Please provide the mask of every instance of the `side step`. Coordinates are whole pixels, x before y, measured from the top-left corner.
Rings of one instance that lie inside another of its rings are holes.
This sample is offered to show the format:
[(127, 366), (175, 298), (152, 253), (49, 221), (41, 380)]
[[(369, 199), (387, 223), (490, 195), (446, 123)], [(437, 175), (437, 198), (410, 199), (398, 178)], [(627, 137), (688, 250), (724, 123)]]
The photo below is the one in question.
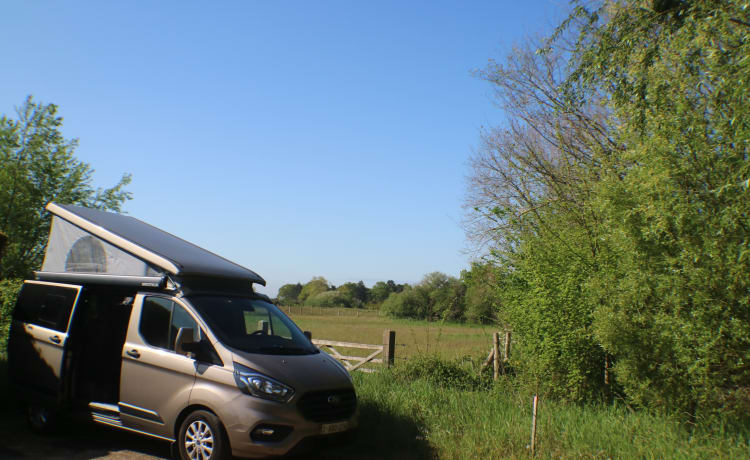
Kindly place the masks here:
[(122, 426), (122, 423), (120, 419), (120, 413), (119, 406), (115, 404), (102, 403), (96, 402), (89, 402), (88, 407), (91, 412), (91, 418), (96, 422), (114, 426)]
[(91, 421), (132, 432), (174, 443), (175, 439), (150, 433), (145, 431), (138, 430), (130, 427), (124, 426), (120, 418), (120, 409), (118, 404), (112, 404), (95, 402), (91, 402), (87, 405), (90, 412)]

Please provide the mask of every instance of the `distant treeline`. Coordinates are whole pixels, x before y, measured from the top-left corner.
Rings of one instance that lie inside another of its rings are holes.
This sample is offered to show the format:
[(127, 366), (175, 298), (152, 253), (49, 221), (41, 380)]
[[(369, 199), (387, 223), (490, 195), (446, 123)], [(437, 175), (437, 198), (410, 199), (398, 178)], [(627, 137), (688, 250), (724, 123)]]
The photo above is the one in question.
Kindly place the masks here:
[(304, 285), (300, 283), (283, 285), (278, 292), (277, 303), (287, 306), (300, 305), (323, 307), (379, 309), (389, 316), (407, 318), (435, 320), (447, 320), (459, 322), (488, 323), (495, 320), (496, 309), (490, 296), (490, 286), (487, 282), (494, 272), (486, 266), (478, 263), (472, 266), (471, 270), (464, 270), (458, 279), (440, 272), (429, 273), (417, 284), (397, 284), (393, 280), (379, 281), (369, 288), (361, 281), (345, 283), (337, 287), (328, 282), (324, 277), (315, 277)]

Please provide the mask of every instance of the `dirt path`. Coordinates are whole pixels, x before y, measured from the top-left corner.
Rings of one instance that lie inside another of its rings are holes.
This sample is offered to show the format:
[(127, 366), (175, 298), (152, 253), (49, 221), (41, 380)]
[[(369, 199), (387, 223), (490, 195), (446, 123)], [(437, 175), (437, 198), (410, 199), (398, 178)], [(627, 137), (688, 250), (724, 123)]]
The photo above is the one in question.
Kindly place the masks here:
[[(171, 460), (169, 444), (164, 442), (115, 429), (108, 428), (91, 423), (72, 422), (62, 427), (53, 435), (43, 436), (35, 434), (28, 429), (23, 414), (13, 413), (0, 414), (0, 459), (43, 460), (91, 460), (95, 459), (140, 460)], [(324, 460), (377, 460), (385, 458), (401, 460), (412, 459), (407, 453), (392, 455), (385, 457), (372, 452), (363, 452), (355, 445), (338, 448), (330, 448), (314, 454), (295, 457), (295, 459)]]
[(23, 418), (17, 419), (21, 426), (15, 426), (8, 430), (2, 429), (0, 436), (0, 458), (6, 459), (73, 460), (106, 459), (166, 460), (170, 458), (169, 444), (125, 432), (92, 425), (76, 423), (62, 429), (59, 434), (44, 436), (37, 435), (26, 429)]

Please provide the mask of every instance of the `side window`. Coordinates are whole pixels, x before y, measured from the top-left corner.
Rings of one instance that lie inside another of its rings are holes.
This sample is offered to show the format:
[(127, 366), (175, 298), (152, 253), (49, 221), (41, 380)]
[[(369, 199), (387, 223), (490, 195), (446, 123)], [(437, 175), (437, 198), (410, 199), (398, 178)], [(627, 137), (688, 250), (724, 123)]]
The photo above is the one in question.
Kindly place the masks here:
[(174, 302), (160, 297), (149, 297), (144, 299), (139, 326), (139, 332), (148, 345), (168, 349), (168, 336), (170, 327), (171, 313)]
[(15, 320), (40, 326), (62, 332), (66, 332), (70, 316), (77, 294), (77, 289), (68, 287), (33, 284), (25, 284), (19, 296), (13, 316)]
[(159, 297), (147, 297), (143, 303), (139, 327), (139, 332), (148, 345), (174, 351), (177, 334), (180, 328), (192, 328), (194, 332), (194, 340), (198, 341), (200, 337), (200, 328), (193, 318), (188, 314), (182, 306), (170, 300)]

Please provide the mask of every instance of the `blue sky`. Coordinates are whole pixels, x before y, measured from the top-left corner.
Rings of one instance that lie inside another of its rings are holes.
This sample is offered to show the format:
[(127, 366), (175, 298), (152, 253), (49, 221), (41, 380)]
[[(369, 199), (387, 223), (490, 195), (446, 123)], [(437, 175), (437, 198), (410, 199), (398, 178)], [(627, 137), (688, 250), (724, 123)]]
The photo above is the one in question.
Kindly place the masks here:
[(112, 186), (124, 172), (133, 173), (132, 199), (124, 208), (128, 213), (255, 270), (269, 282), (264, 292), (274, 295), (280, 285), (322, 275), (334, 284), (362, 280), (369, 285), (379, 280), (416, 283), (428, 272), (441, 271), (456, 276), (470, 263), (461, 220), (469, 155), (478, 143), (479, 127), (502, 123), (503, 116), (490, 100), (491, 87), (470, 74), (493, 58), (499, 59), (525, 37), (550, 31), (563, 4), (552, 0), (521, 2), (388, 2), (323, 1), (319, 2), (89, 2), (25, 1), (5, 2), (0, 20), (0, 113), (11, 114), (29, 93), (42, 102), (59, 104), (66, 137), (80, 139), (77, 157), (95, 167), (94, 185)]

